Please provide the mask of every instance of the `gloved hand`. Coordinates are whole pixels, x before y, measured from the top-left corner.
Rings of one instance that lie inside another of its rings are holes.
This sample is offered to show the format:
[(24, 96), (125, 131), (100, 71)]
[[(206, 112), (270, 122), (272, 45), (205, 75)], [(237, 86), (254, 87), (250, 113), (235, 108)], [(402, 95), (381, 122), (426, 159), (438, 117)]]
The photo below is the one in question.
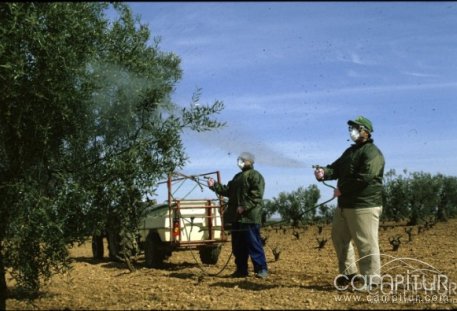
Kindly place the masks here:
[(215, 182), (215, 180), (214, 179), (210, 177), (207, 182), (208, 186), (210, 187), (214, 186)]
[(315, 169), (314, 174), (317, 180), (320, 181), (324, 180), (324, 170), (321, 168), (319, 167)]

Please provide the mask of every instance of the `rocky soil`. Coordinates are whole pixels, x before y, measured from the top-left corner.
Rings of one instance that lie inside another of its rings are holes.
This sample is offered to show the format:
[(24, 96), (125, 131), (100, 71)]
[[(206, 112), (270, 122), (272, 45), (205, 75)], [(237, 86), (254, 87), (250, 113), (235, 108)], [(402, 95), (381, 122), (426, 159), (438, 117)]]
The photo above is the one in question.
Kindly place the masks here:
[[(394, 293), (389, 287), (366, 293), (351, 288), (339, 291), (334, 285), (334, 279), (338, 273), (334, 250), (330, 238), (330, 225), (324, 226), (321, 233), (316, 225), (294, 231), (291, 227), (286, 230), (267, 227), (262, 229), (262, 235), (267, 237), (265, 249), (271, 276), (264, 280), (251, 276), (241, 279), (229, 278), (234, 269), (233, 257), (230, 258), (230, 244), (224, 245), (217, 266), (200, 265), (198, 253), (194, 251), (176, 252), (167, 260), (164, 269), (149, 269), (144, 266), (144, 258), (141, 254), (134, 264), (136, 271), (130, 272), (125, 264), (93, 260), (90, 241), (71, 250), (73, 269), (67, 273), (54, 276), (42, 289), (40, 296), (31, 302), (15, 293), (13, 280), (7, 279), (11, 294), (7, 302), (7, 310), (53, 310), (174, 309), (265, 309), (457, 309), (457, 240), (455, 236), (457, 229), (457, 219), (444, 223), (439, 223), (428, 229), (413, 228), (410, 243), (404, 226), (382, 227), (380, 233), (383, 272), (397, 277), (411, 274), (410, 282), (426, 279), (429, 289), (434, 284), (442, 284), (439, 288), (435, 286), (435, 290), (414, 289), (405, 282)], [(394, 252), (389, 241), (397, 234), (402, 235), (400, 248)], [(278, 247), (280, 251), (279, 260), (275, 259), (273, 250)], [(318, 247), (318, 241), (329, 240), (322, 248)]]

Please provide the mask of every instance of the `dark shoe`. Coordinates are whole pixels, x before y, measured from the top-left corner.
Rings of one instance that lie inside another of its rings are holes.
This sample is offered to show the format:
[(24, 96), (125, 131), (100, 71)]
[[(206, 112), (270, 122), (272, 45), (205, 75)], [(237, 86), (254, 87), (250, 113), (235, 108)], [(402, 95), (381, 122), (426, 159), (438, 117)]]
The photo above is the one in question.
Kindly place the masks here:
[(262, 270), (258, 272), (254, 275), (258, 278), (260, 278), (264, 279), (268, 277), (268, 271), (266, 270)]
[(236, 271), (230, 275), (230, 277), (235, 278), (244, 278), (248, 276), (248, 274), (246, 273), (242, 273), (238, 271)]

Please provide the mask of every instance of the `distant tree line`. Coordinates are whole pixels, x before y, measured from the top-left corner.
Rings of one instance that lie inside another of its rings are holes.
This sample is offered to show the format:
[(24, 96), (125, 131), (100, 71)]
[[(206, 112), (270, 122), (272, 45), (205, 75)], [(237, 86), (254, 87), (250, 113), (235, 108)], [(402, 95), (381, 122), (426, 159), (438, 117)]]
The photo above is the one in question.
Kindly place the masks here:
[(408, 172), (405, 169), (402, 174), (397, 175), (395, 170), (391, 170), (385, 174), (383, 219), (394, 221), (407, 221), (407, 225), (417, 225), (431, 217), (438, 221), (446, 221), (457, 216), (457, 177), (447, 176), (440, 174), (433, 175), (429, 173), (421, 172)]
[[(425, 172), (408, 172), (404, 169), (403, 174), (396, 175), (395, 170), (390, 170), (385, 175), (383, 193), (383, 206), (382, 221), (403, 221), (412, 226), (417, 225), (432, 218), (437, 221), (446, 221), (457, 216), (457, 177), (440, 174), (433, 175)], [(275, 214), (280, 214), (281, 222), (285, 222), (295, 226), (301, 223), (307, 223), (319, 221), (328, 223), (332, 217), (336, 201), (332, 201), (333, 205), (324, 205), (314, 208), (320, 198), (320, 191), (316, 185), (312, 185), (307, 188), (300, 187), (296, 190), (289, 193), (282, 192), (271, 200), (265, 200), (265, 213), (267, 218)]]
[(270, 200), (266, 199), (264, 202), (266, 220), (275, 214), (279, 214), (281, 218), (281, 223), (289, 224), (295, 227), (304, 224), (317, 221), (328, 221), (332, 216), (332, 208), (328, 205), (323, 205), (317, 206), (319, 198), (321, 197), (319, 188), (314, 183), (306, 188), (300, 187), (296, 190), (289, 193), (287, 192), (280, 192), (278, 196)]

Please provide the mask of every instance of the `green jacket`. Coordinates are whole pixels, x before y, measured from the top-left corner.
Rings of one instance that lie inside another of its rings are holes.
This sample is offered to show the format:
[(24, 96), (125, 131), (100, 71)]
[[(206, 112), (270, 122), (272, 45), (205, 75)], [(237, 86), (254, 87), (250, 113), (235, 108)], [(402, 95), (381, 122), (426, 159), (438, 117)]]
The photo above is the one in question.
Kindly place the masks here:
[(338, 198), (338, 206), (344, 208), (362, 208), (382, 206), (383, 175), (384, 173), (385, 160), (383, 155), (379, 149), (374, 144), (372, 138), (361, 144), (352, 144), (336, 161), (324, 168), (324, 180), (338, 179), (337, 186), (342, 194)]
[[(209, 187), (218, 194), (223, 196), (228, 197), (228, 206), (224, 213), (224, 221), (229, 223), (236, 222), (261, 224), (261, 220), (263, 205), (263, 197), (265, 186), (264, 177), (250, 166), (234, 176), (232, 180), (226, 185), (215, 183), (213, 187)], [(242, 207), (246, 210), (243, 214), (239, 215), (236, 211), (238, 207)]]

